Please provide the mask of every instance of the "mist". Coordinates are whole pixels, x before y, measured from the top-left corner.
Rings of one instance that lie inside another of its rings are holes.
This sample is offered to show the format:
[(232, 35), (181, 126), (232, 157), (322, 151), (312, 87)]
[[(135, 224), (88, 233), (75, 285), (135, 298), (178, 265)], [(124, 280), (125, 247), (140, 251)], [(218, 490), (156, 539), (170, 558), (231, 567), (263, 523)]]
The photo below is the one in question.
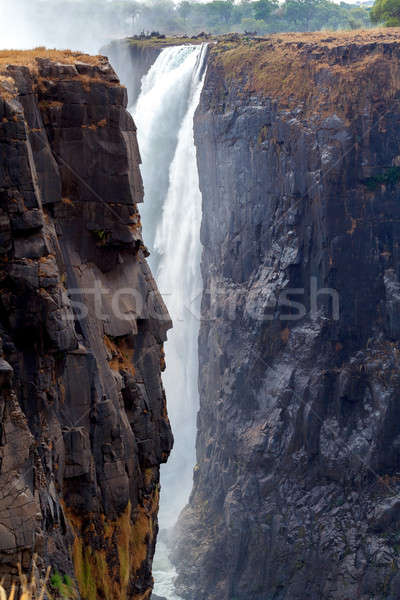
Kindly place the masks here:
[(185, 31), (185, 24), (179, 17), (176, 4), (170, 0), (9, 0), (0, 0), (0, 49), (27, 49), (43, 46), (49, 48), (68, 49), (97, 54), (102, 47), (113, 40), (155, 30), (159, 30), (165, 33), (177, 33)]
[(0, 47), (4, 49), (26, 49), (44, 46), (51, 48), (79, 50), (90, 53), (97, 53), (102, 46), (113, 39), (122, 37), (132, 34), (134, 16), (136, 3), (128, 1), (96, 0), (12, 0), (0, 0)]
[(50, 48), (68, 49), (96, 53), (111, 40), (155, 31), (166, 34), (197, 34), (202, 31), (214, 34), (251, 31), (262, 35), (277, 32), (352, 29), (371, 26), (368, 10), (359, 6), (343, 3), (339, 5), (329, 0), (285, 0), (281, 3), (277, 0), (240, 0), (236, 2), (222, 2), (191, 0), (179, 3), (170, 0), (0, 0), (1, 19), (0, 24), (0, 48), (14, 48), (25, 49), (43, 46)]

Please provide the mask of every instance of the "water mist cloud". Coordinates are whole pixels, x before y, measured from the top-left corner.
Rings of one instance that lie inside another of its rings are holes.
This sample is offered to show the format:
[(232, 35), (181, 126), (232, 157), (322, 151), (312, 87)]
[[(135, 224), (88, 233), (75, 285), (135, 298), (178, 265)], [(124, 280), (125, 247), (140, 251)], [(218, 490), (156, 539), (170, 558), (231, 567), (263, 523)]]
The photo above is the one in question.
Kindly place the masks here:
[(123, 37), (131, 34), (135, 7), (136, 3), (129, 0), (122, 1), (102, 0), (0, 0), (0, 48), (27, 49), (39, 46), (63, 49), (68, 48), (97, 54), (101, 46), (113, 39)]

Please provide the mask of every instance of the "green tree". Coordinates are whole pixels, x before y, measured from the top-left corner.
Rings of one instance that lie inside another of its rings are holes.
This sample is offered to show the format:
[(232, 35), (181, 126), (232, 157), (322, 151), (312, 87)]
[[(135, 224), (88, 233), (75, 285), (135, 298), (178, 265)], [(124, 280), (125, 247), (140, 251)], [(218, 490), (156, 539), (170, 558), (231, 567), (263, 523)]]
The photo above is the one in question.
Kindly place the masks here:
[(400, 0), (376, 0), (376, 1), (370, 12), (371, 19), (373, 23), (382, 23), (386, 26), (400, 26)]
[(284, 5), (285, 15), (288, 21), (292, 22), (297, 30), (302, 31), (310, 31), (311, 20), (316, 16), (316, 12), (323, 3), (323, 0), (286, 0)]
[(243, 18), (241, 22), (241, 26), (242, 32), (257, 32), (257, 34), (262, 35), (269, 32), (268, 24), (263, 20), (259, 20), (252, 18)]
[(178, 5), (178, 12), (179, 14), (182, 18), (185, 24), (192, 11), (192, 8), (190, 2), (186, 0), (185, 0)]
[(230, 0), (215, 0), (204, 5), (207, 7), (210, 17), (213, 22), (218, 21), (226, 24), (230, 23), (233, 10), (233, 2)]
[(351, 29), (359, 29), (367, 27), (370, 25), (370, 18), (369, 11), (362, 7), (351, 7), (346, 13), (347, 18)]
[(267, 21), (273, 10), (279, 7), (277, 0), (256, 0), (253, 4), (253, 12), (255, 20), (260, 20)]

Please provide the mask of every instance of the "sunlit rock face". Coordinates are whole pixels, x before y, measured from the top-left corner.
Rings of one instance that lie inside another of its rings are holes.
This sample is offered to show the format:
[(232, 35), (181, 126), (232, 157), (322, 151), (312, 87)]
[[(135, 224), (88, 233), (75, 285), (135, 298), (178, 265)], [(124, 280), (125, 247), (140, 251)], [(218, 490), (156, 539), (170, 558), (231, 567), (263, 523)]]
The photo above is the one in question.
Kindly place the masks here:
[(398, 33), (368, 33), (289, 35), (262, 41), (225, 41), (210, 49), (206, 79), (195, 120), (200, 186), (203, 195), (202, 272), (204, 283), (200, 337), (200, 411), (198, 419), (197, 458), (192, 496), (179, 522), (174, 558), (179, 574), (177, 592), (189, 600), (299, 600), (390, 599), (400, 597), (399, 558), (399, 424), (400, 224), (400, 86)]
[(164, 368), (163, 347), (170, 321), (147, 264), (137, 205), (143, 198), (135, 124), (126, 109), (127, 94), (105, 58), (40, 51), (27, 53), (0, 53), (0, 330), (2, 345), (0, 368), (0, 573), (16, 574), (18, 560), (27, 568), (33, 553), (37, 551), (39, 569), (48, 565), (74, 579), (82, 599), (117, 598), (148, 599), (152, 588), (151, 566), (157, 532), (160, 464), (166, 461), (173, 444), (160, 372)]

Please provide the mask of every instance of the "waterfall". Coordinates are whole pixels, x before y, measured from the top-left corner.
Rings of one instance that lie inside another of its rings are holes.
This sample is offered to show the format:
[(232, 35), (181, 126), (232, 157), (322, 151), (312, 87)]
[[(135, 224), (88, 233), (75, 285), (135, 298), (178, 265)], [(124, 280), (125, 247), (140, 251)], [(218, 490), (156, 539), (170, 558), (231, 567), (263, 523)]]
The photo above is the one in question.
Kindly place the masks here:
[(152, 252), (149, 261), (155, 275), (156, 274), (162, 249), (155, 248), (155, 236), (161, 220), (173, 174), (171, 172), (172, 165), (177, 148), (178, 139), (186, 117), (189, 128), (186, 132), (187, 138), (180, 143), (187, 144), (189, 151), (194, 148), (193, 137), (191, 130), (194, 112), (201, 89), (201, 78), (204, 50), (201, 46), (186, 46), (171, 47), (164, 49), (143, 79), (141, 93), (135, 107), (131, 108), (138, 130), (138, 141), (142, 159), (142, 174), (145, 192), (145, 202), (141, 209), (144, 236), (146, 244)]
[[(168, 462), (161, 470), (162, 493), (159, 517), (161, 529), (172, 526), (188, 499), (192, 483), (192, 472), (195, 460), (196, 417), (198, 409), (198, 355), (197, 348), (200, 319), (200, 303), (202, 288), (200, 269), (200, 253), (201, 198), (193, 133), (193, 117), (199, 101), (204, 78), (206, 45), (187, 45), (165, 48), (142, 81), (142, 89), (136, 105), (131, 108), (138, 130), (138, 140), (142, 158), (142, 171), (145, 193), (145, 201), (141, 211), (144, 241), (151, 251), (150, 264), (175, 326), (169, 333), (166, 348), (167, 369), (163, 376), (167, 397), (169, 414), (175, 437), (175, 447)], [(172, 591), (173, 569), (169, 563), (165, 546), (160, 539), (154, 564), (155, 592), (172, 600), (178, 599)]]

